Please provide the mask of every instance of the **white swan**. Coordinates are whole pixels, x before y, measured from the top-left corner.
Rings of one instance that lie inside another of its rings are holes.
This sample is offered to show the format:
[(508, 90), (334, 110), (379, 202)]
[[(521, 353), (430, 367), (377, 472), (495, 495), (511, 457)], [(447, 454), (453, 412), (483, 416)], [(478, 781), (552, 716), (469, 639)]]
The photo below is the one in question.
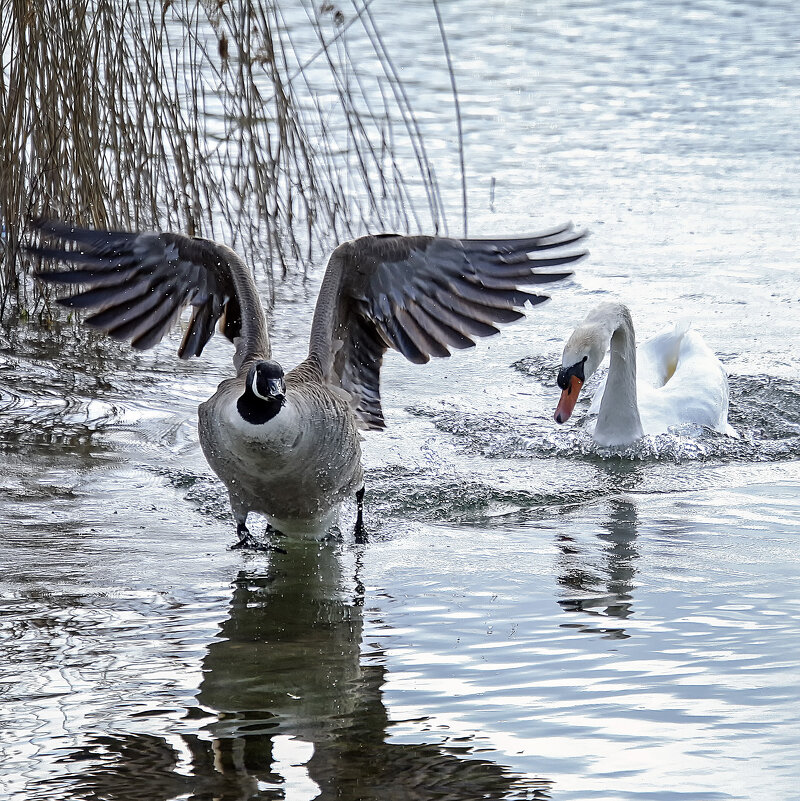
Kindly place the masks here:
[(608, 374), (594, 396), (590, 412), (598, 415), (592, 438), (601, 446), (621, 446), (630, 444), (647, 434), (663, 433), (670, 427), (688, 423), (700, 424), (733, 437), (739, 436), (727, 422), (729, 395), (727, 376), (724, 367), (699, 334), (684, 324), (671, 326), (636, 348), (634, 329), (629, 309), (621, 303), (602, 303), (591, 311), (570, 337), (564, 349), (558, 383), (563, 391), (554, 416), (557, 423), (564, 423), (569, 419), (582, 386), (601, 364), (606, 352), (611, 350)]

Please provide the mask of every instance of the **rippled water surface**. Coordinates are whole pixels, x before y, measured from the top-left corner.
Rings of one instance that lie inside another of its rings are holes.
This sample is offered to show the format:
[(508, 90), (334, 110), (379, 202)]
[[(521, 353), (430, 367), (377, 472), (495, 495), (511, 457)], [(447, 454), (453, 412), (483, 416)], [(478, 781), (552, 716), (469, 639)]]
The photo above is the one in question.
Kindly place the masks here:
[[(86, 329), (55, 333), (24, 326), (0, 335), (0, 597), (0, 796), (16, 799), (572, 799), (800, 800), (800, 379), (800, 292), (796, 240), (800, 225), (797, 6), (793, 3), (481, 2), (442, 4), (457, 69), (464, 118), (471, 234), (522, 233), (569, 217), (592, 230), (591, 253), (570, 281), (554, 287), (552, 301), (473, 350), (421, 368), (387, 357), (383, 389), (389, 430), (366, 436), (368, 544), (356, 547), (349, 535), (353, 509), (342, 512), (342, 536), (325, 543), (286, 541), (283, 553), (247, 555), (227, 549), (235, 537), (224, 491), (205, 464), (197, 442), (196, 407), (230, 371), (230, 347), (214, 341), (202, 362), (178, 363), (172, 341), (145, 355), (99, 340), (88, 349)], [(615, 296), (628, 303), (641, 338), (688, 316), (729, 369), (734, 439), (690, 429), (660, 435), (620, 454), (597, 448), (583, 429), (587, 400), (567, 426), (555, 426), (556, 374), (565, 337), (593, 304)], [(433, 13), (426, 3), (377, 3), (373, 8), (415, 103), (448, 208), (452, 233), (459, 233), (458, 157), (449, 88)], [(303, 357), (318, 272), (304, 291), (281, 288), (273, 323), (276, 356), (288, 365)]]

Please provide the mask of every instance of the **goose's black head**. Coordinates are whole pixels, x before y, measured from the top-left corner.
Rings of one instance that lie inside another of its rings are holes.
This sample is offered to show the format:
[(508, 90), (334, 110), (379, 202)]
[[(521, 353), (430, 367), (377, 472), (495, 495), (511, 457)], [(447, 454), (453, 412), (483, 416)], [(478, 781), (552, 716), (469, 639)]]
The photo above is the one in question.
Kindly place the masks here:
[(285, 402), (286, 387), (283, 368), (275, 361), (258, 361), (249, 371), (246, 379), (244, 393), (238, 398), (237, 409), (244, 420), (255, 425), (266, 423), (278, 414)]

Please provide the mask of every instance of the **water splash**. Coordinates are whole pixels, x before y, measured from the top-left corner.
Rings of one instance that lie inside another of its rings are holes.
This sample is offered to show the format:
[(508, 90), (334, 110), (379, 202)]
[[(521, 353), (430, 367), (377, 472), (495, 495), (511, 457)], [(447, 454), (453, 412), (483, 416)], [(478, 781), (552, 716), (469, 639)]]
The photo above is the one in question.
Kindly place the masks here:
[(524, 375), (532, 378), (545, 387), (556, 387), (556, 378), (561, 365), (559, 361), (550, 356), (546, 355), (535, 354), (535, 355), (525, 357), (511, 364), (511, 368)]
[[(627, 447), (603, 447), (594, 442), (587, 427), (591, 419), (586, 411), (577, 415), (568, 426), (556, 428), (550, 421), (532, 413), (522, 417), (503, 412), (485, 413), (450, 407), (433, 409), (426, 406), (415, 406), (407, 409), (412, 415), (430, 419), (438, 430), (460, 437), (459, 446), (464, 452), (478, 454), (487, 458), (562, 458), (588, 460), (630, 460), (642, 462), (684, 462), (773, 461), (800, 457), (800, 383), (767, 376), (731, 377), (731, 402), (730, 423), (741, 433), (738, 440), (690, 423), (662, 434), (646, 437)], [(515, 367), (544, 380), (550, 364), (545, 359), (533, 357), (516, 363)]]
[(210, 474), (202, 475), (189, 470), (172, 467), (160, 469), (154, 469), (156, 473), (165, 478), (171, 486), (183, 493), (185, 499), (191, 503), (203, 514), (225, 522), (231, 522), (232, 518), (228, 494), (221, 482)]

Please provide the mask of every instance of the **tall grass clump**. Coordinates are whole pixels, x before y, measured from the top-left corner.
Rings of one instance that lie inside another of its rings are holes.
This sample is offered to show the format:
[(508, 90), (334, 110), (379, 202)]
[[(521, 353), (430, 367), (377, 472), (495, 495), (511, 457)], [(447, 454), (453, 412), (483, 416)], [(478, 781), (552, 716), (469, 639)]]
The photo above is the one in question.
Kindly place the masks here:
[[(305, 264), (316, 246), (351, 236), (367, 228), (406, 230), (414, 213), (413, 197), (421, 197), (426, 229), (438, 230), (443, 220), (442, 204), (408, 94), (404, 90), (366, 2), (356, 4), (346, 13), (331, 3), (304, 4), (283, 0), (5, 0), (0, 5), (0, 320), (13, 308), (37, 309), (39, 291), (25, 277), (20, 251), (28, 217), (42, 214), (93, 226), (173, 229), (224, 240), (266, 267), (270, 277), (296, 263)], [(411, 176), (404, 174), (393, 152), (399, 139), (413, 155)], [(354, 25), (370, 45), (355, 58), (347, 40)], [(363, 57), (375, 62), (367, 71), (378, 88), (364, 84)]]

